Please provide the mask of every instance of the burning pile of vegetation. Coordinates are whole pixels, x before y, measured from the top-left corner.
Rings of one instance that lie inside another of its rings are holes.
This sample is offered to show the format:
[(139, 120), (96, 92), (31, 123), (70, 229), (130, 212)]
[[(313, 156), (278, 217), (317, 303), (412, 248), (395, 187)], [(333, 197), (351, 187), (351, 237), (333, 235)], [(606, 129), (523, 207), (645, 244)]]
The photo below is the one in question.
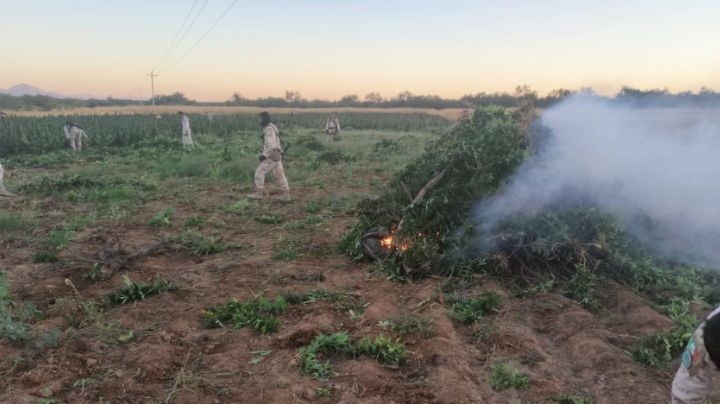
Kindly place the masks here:
[(522, 147), (524, 136), (520, 122), (508, 109), (493, 106), (477, 108), (470, 120), (458, 124), (428, 147), (421, 157), (410, 164), (393, 179), (385, 193), (378, 198), (364, 201), (358, 206), (359, 221), (341, 242), (341, 250), (358, 258), (365, 255), (376, 259), (396, 276), (421, 277), (438, 270), (437, 265), (444, 253), (457, 244), (456, 230), (465, 224), (471, 209), (482, 197), (493, 194), (507, 177), (513, 173), (522, 161), (525, 153)]
[[(526, 151), (528, 126), (535, 151), (543, 146), (536, 141), (550, 132), (536, 123), (528, 125), (519, 109), (514, 113), (499, 107), (483, 107), (476, 110), (470, 120), (460, 123), (428, 147), (424, 154), (398, 174), (380, 197), (362, 202), (358, 208), (359, 220), (339, 244), (343, 251), (358, 258), (368, 257), (377, 261), (380, 269), (387, 272), (390, 278), (406, 280), (434, 274), (466, 278), (478, 273), (489, 274), (508, 281), (522, 293), (558, 291), (590, 310), (599, 310), (600, 293), (612, 280), (639, 291), (676, 324), (671, 330), (649, 336), (626, 348), (628, 353), (640, 362), (653, 367), (663, 367), (678, 354), (697, 323), (697, 314), (720, 303), (720, 277), (716, 272), (700, 267), (676, 262), (662, 255), (655, 246), (628, 233), (621, 221), (599, 208), (591, 199), (567, 195), (564, 201), (527, 212), (508, 215), (493, 223), (485, 223), (482, 216), (472, 215), (479, 203), (493, 196), (530, 154)], [(652, 228), (652, 217), (643, 217), (637, 219)]]

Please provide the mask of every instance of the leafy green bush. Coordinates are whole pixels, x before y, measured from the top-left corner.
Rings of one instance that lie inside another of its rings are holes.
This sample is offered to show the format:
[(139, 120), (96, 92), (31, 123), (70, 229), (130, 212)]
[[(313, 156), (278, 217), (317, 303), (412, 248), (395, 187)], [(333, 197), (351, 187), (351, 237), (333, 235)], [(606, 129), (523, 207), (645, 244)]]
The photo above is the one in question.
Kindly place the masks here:
[(514, 368), (507, 362), (499, 362), (490, 366), (490, 374), (489, 383), (494, 390), (499, 391), (510, 388), (525, 389), (529, 387), (529, 377), (525, 374)]

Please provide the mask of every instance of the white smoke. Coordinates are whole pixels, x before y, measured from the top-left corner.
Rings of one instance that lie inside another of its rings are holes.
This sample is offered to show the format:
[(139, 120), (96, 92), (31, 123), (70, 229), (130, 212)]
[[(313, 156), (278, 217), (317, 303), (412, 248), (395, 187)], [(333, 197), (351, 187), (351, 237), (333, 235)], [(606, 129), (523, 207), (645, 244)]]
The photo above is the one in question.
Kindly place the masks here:
[[(513, 214), (529, 213), (580, 195), (625, 221), (629, 232), (653, 242), (658, 251), (680, 261), (709, 264), (720, 269), (720, 111), (711, 109), (685, 109), (631, 108), (611, 103), (604, 99), (588, 95), (577, 95), (569, 98), (542, 114), (541, 123), (552, 131), (552, 135), (534, 157), (526, 162), (498, 196), (481, 204), (476, 211), (477, 222), (486, 230), (491, 230), (495, 224)], [(653, 226), (637, 226), (634, 219), (640, 216), (648, 218)]]

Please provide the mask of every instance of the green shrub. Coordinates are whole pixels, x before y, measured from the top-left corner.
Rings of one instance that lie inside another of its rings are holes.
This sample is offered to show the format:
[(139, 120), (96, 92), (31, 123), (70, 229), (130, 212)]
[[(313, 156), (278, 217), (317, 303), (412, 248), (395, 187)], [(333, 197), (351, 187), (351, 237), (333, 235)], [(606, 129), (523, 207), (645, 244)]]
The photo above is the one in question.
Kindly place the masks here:
[(508, 362), (499, 362), (490, 366), (490, 376), (489, 383), (494, 390), (499, 391), (510, 388), (525, 389), (529, 387), (529, 377), (525, 374), (514, 368)]

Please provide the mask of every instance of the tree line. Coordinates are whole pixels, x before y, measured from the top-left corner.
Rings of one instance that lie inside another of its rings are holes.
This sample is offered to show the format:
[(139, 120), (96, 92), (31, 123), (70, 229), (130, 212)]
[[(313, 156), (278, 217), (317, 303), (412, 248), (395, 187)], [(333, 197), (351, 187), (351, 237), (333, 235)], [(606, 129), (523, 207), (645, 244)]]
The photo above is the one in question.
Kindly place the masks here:
[[(434, 109), (457, 108), (471, 108), (481, 105), (499, 105), (507, 107), (517, 105), (520, 100), (529, 101), (538, 108), (546, 108), (573, 94), (580, 93), (592, 93), (591, 89), (584, 88), (579, 90), (556, 89), (542, 96), (527, 86), (518, 86), (513, 93), (501, 92), (467, 94), (455, 99), (442, 97), (435, 95), (420, 95), (405, 91), (391, 97), (385, 97), (375, 91), (362, 96), (355, 94), (348, 94), (338, 100), (304, 99), (299, 91), (286, 91), (285, 96), (275, 97), (247, 98), (236, 92), (226, 102), (200, 102), (188, 98), (181, 92), (156, 96), (154, 102), (159, 105), (245, 106), (265, 107), (328, 108), (352, 107), (357, 108), (430, 108)], [(720, 107), (720, 93), (705, 87), (696, 92), (688, 91), (673, 93), (666, 89), (657, 89), (643, 90), (626, 86), (613, 96), (604, 98), (609, 101), (628, 105), (634, 107)], [(0, 94), (0, 110), (20, 110), (24, 109), (47, 110), (65, 108), (138, 105), (151, 103), (151, 99), (143, 100), (118, 99), (110, 97), (103, 99), (62, 99), (39, 95), (15, 96)]]

